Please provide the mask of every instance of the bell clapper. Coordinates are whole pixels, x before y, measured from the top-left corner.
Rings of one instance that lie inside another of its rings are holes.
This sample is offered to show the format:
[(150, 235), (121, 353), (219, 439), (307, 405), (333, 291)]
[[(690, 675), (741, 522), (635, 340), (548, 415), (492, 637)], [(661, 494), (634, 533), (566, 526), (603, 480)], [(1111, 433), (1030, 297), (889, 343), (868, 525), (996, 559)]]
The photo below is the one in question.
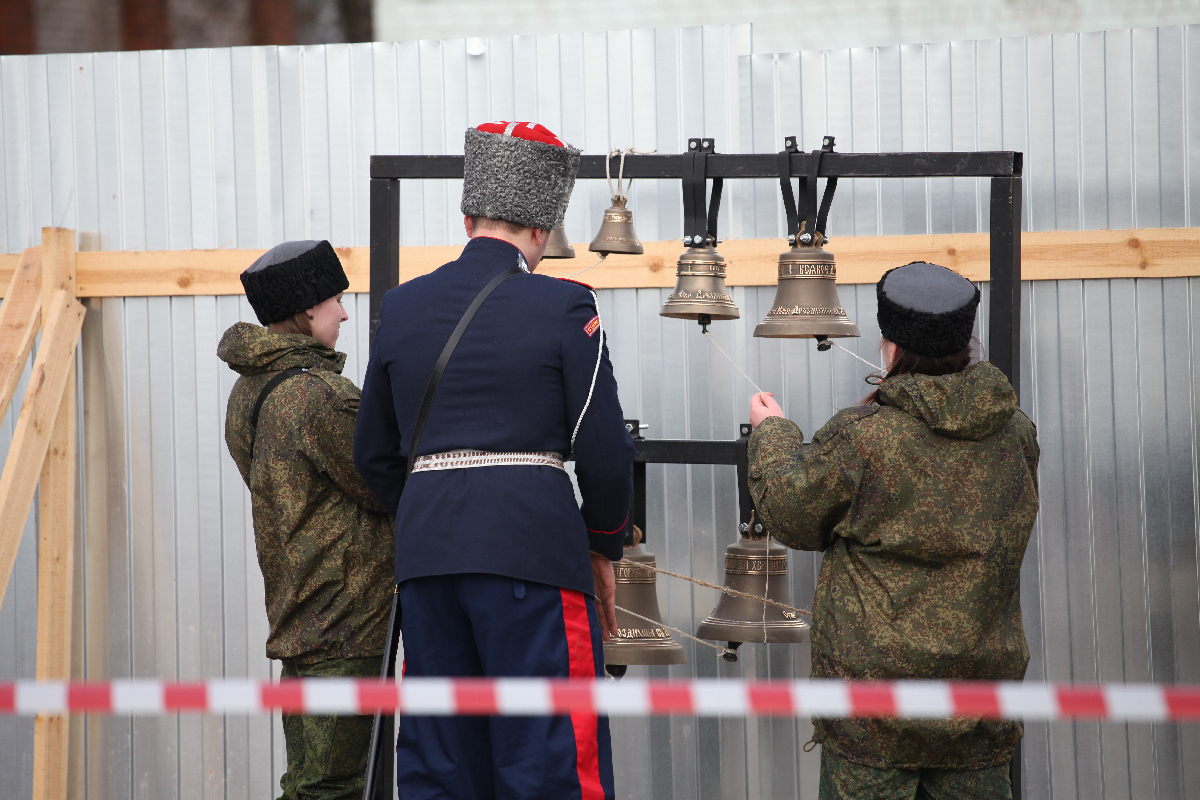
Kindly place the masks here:
[(708, 325), (711, 324), (711, 315), (707, 314), (699, 314), (697, 318), (698, 323), (701, 327), (703, 334), (707, 335), (708, 331)]
[(728, 662), (732, 663), (736, 663), (738, 660), (737, 650), (743, 642), (737, 642), (731, 641), (727, 643), (727, 647), (722, 650), (721, 657)]
[(626, 674), (628, 667), (624, 664), (605, 664), (605, 671), (613, 678), (618, 680)]
[(828, 336), (822, 335), (815, 335), (814, 338), (817, 343), (817, 347), (818, 351), (823, 352), (830, 350), (834, 344), (829, 340)]

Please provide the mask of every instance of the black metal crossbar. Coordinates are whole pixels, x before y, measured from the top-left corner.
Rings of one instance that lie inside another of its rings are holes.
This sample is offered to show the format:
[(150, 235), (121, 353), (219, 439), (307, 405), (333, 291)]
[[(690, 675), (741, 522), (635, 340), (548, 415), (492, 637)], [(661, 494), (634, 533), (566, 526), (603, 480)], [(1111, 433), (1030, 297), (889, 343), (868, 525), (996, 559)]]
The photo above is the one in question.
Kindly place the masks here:
[[(738, 440), (691, 440), (645, 439), (640, 437), (639, 420), (625, 420), (626, 428), (633, 434), (635, 447), (634, 468), (634, 494), (630, 521), (646, 534), (646, 464), (736, 465), (739, 503), (739, 524), (749, 525), (754, 507), (748, 485), (748, 440), (753, 428), (747, 423), (741, 423)], [(632, 529), (627, 531), (627, 543), (632, 544)]]
[[(827, 153), (820, 161), (817, 177), (862, 178), (915, 177), (1013, 177), (1022, 175), (1022, 152), (996, 151), (995, 152)], [(370, 174), (372, 179), (443, 179), (462, 178), (464, 157), (460, 155), (377, 155), (370, 158)], [(779, 171), (776, 154), (730, 154), (710, 153), (706, 160), (706, 178), (779, 178)], [(627, 178), (652, 179), (680, 179), (684, 177), (686, 154), (626, 155), (623, 174)], [(577, 177), (584, 179), (605, 178), (605, 156), (583, 155)], [(797, 177), (809, 175), (816, 156), (810, 153), (797, 152), (790, 155), (790, 176)]]

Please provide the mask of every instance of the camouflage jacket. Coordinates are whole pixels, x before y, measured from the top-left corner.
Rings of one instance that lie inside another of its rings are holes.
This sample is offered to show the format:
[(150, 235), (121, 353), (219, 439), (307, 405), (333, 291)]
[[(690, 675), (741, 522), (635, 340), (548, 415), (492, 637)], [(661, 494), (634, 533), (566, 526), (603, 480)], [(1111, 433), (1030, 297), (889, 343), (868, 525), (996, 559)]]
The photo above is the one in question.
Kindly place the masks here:
[[(337, 658), (376, 656), (382, 654), (394, 584), (394, 537), (390, 518), (357, 473), (352, 461), (353, 439), (360, 393), (353, 383), (340, 375), (346, 357), (306, 336), (275, 334), (260, 326), (239, 322), (223, 333), (217, 355), (240, 375), (229, 396), (225, 429), (227, 447), (251, 493), (256, 548), (263, 576), (270, 633), (265, 647), (267, 657), (308, 663)], [(291, 367), (306, 367), (310, 372), (289, 378), (277, 386), (262, 405), (252, 457), (249, 420), (262, 388), (277, 372)]]
[[(812, 674), (813, 678), (1022, 680), (1028, 660), (1018, 590), (1020, 566), (1038, 509), (1036, 428), (1019, 409), (1011, 385), (996, 367), (983, 361), (959, 374), (946, 376), (905, 375), (888, 379), (879, 386), (879, 405), (846, 409), (834, 416), (806, 446), (798, 426), (780, 417), (767, 418), (749, 439), (750, 487), (756, 506), (775, 538), (792, 548), (824, 551), (813, 610)], [(979, 769), (1008, 762), (1023, 730), (1018, 722), (967, 719), (947, 721), (859, 719), (817, 721), (814, 739), (849, 761), (882, 768)]]

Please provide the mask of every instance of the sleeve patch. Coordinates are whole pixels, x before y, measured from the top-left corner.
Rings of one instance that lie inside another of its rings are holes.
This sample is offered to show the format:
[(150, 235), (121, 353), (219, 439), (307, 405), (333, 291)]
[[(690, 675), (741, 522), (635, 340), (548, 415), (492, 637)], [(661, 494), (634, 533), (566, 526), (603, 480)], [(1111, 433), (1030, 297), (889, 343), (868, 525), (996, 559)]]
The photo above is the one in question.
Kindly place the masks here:
[(600, 319), (598, 315), (596, 315), (583, 327), (584, 331), (589, 338), (592, 337), (600, 325)]

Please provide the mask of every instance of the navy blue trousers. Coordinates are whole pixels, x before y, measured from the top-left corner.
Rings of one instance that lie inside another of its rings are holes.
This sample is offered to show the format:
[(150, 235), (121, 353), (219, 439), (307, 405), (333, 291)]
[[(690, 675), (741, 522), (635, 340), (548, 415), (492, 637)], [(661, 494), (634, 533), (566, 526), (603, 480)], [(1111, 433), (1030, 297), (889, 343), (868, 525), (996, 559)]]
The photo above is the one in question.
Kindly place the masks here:
[[(463, 574), (410, 579), (399, 586), (406, 677), (546, 677), (595, 678), (603, 674), (602, 641), (593, 599), (580, 592), (488, 574)], [(564, 716), (522, 717), (400, 717), (396, 762), (399, 800), (611, 800), (614, 796), (610, 735), (606, 718), (587, 714)]]

